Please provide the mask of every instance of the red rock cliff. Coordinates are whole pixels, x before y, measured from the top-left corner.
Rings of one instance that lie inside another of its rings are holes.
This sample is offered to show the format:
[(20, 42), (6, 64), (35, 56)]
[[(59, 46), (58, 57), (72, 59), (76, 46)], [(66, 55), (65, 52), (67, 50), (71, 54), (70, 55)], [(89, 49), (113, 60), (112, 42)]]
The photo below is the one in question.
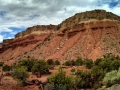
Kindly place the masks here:
[(19, 38), (32, 34), (36, 34), (45, 33), (49, 33), (54, 32), (57, 28), (57, 26), (55, 25), (39, 25), (35, 26), (32, 27), (28, 28), (26, 28), (28, 29), (15, 35), (15, 38)]

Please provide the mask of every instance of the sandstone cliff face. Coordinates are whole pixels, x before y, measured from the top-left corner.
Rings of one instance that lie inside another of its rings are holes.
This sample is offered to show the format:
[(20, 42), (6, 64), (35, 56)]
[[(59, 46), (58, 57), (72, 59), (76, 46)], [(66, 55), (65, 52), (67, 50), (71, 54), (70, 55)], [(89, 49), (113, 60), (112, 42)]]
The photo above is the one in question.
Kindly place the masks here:
[(28, 28), (26, 28), (28, 29), (15, 35), (15, 38), (21, 38), (28, 35), (33, 34), (37, 34), (46, 33), (50, 33), (54, 32), (57, 28), (57, 26), (55, 25), (39, 25), (35, 26), (32, 27)]
[(22, 32), (15, 35), (15, 39), (6, 41), (3, 42), (3, 46), (0, 50), (1, 52), (0, 56), (0, 60), (3, 60), (11, 63), (16, 62), (24, 58), (32, 57), (40, 59), (50, 59), (69, 60), (75, 59), (78, 57), (87, 58), (95, 60), (98, 58), (102, 57), (104, 54), (108, 53), (112, 53), (116, 55), (120, 55), (120, 17), (109, 12), (107, 12), (103, 10), (96, 10), (92, 11), (89, 11), (81, 13), (76, 14), (73, 16), (67, 19), (60, 24), (56, 26), (55, 25), (41, 26), (34, 26)]

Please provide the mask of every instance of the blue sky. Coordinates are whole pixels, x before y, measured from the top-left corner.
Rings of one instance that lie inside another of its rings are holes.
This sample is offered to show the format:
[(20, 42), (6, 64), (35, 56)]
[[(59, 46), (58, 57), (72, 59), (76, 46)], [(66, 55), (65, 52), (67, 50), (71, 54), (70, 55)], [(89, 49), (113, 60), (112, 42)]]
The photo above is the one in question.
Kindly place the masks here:
[(14, 35), (17, 33), (22, 31), (31, 26), (38, 25), (59, 24), (60, 23), (67, 18), (75, 14), (76, 13), (92, 10), (97, 9), (103, 9), (107, 11), (112, 12), (120, 16), (120, 0), (0, 0), (0, 42), (4, 41), (3, 40), (3, 39), (14, 38)]

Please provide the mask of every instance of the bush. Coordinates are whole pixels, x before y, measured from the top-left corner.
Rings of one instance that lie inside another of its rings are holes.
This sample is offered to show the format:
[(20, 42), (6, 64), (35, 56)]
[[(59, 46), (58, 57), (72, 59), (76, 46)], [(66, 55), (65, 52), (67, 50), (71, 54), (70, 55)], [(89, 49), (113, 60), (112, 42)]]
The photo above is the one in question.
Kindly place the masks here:
[(102, 78), (105, 76), (106, 72), (106, 70), (105, 70), (100, 67), (95, 65), (95, 67), (94, 65), (91, 71), (92, 74), (95, 81), (96, 82), (101, 81), (101, 77)]
[(78, 57), (75, 62), (75, 65), (79, 66), (83, 65), (83, 61), (82, 58)]
[(74, 60), (71, 60), (71, 61), (72, 66), (76, 66), (74, 65), (76, 64)]
[(4, 65), (2, 68), (3, 71), (10, 71), (11, 67), (8, 65)]
[(25, 84), (23, 83), (27, 80), (25, 79), (29, 77), (29, 75), (27, 71), (27, 67), (23, 66), (19, 67), (16, 67), (14, 70), (13, 68), (12, 75), (15, 80), (18, 80), (16, 81), (20, 84)]
[(111, 65), (111, 69), (114, 70), (118, 70), (120, 66), (120, 60), (116, 60), (112, 61)]
[(48, 68), (52, 70), (54, 69), (54, 65), (48, 65)]
[(97, 59), (94, 63), (95, 65), (99, 65), (99, 63), (103, 60), (101, 58)]
[(90, 69), (91, 68), (93, 67), (93, 61), (90, 59), (86, 59), (84, 62), (85, 66)]
[(103, 59), (99, 64), (98, 66), (103, 69), (107, 71), (105, 72), (107, 72), (111, 71), (113, 67), (110, 65), (112, 65), (112, 61), (108, 59)]
[(75, 73), (75, 69), (73, 67), (71, 70), (71, 74), (74, 75)]
[[(77, 82), (77, 86), (78, 88), (91, 88), (93, 86), (93, 83), (92, 83), (93, 80), (92, 80), (91, 72), (88, 71), (81, 71), (81, 70), (79, 70), (77, 71), (77, 78), (79, 79), (76, 81)], [(80, 80), (78, 81), (78, 80)], [(78, 73), (79, 72), (79, 73)]]
[(95, 83), (93, 87), (93, 90), (99, 90), (97, 89), (101, 87), (100, 84), (96, 83)]
[(54, 63), (53, 59), (48, 59), (47, 62), (48, 65), (54, 65)]
[(49, 90), (66, 90), (66, 86), (61, 84), (48, 83), (46, 86), (46, 89)]
[(60, 61), (57, 60), (53, 63), (56, 65), (60, 65)]
[(77, 77), (78, 76), (82, 74), (82, 70), (78, 69), (77, 70), (75, 73)]
[(75, 72), (75, 69), (73, 68), (72, 67), (71, 72)]
[(55, 90), (54, 83), (47, 83), (46, 86), (46, 90)]
[(35, 63), (36, 60), (33, 58), (29, 59), (26, 59), (19, 62), (18, 66), (21, 66), (19, 67), (24, 66), (28, 68), (26, 69), (30, 72), (32, 68)]
[[(62, 69), (60, 66), (58, 73), (56, 73), (52, 75), (48, 78), (48, 83), (53, 85), (54, 86), (51, 86), (55, 88), (52, 90), (68, 90), (74, 86), (73, 79), (73, 77), (71, 76), (66, 76), (66, 74)], [(49, 89), (48, 88), (48, 90), (49, 90)]]
[(44, 74), (48, 74), (49, 72), (48, 66), (47, 65), (45, 61), (43, 60), (40, 60), (36, 61), (32, 68), (32, 72), (34, 73), (38, 72), (40, 75)]
[(109, 72), (113, 70), (118, 70), (120, 66), (120, 60), (118, 56), (116, 57), (110, 54), (106, 54), (108, 55), (103, 57), (105, 58), (102, 58), (98, 59), (93, 63), (98, 66), (102, 69), (106, 70), (106, 72)]
[(108, 88), (109, 87), (115, 84), (120, 84), (119, 80), (120, 82), (120, 67), (118, 71), (116, 70), (114, 70), (110, 72), (106, 73), (106, 74), (103, 80), (103, 84), (104, 82)]
[(71, 66), (71, 64), (72, 66), (71, 61), (69, 61), (69, 60), (65, 62), (64, 65), (67, 66)]
[(75, 65), (75, 61), (71, 60), (69, 60), (65, 62), (64, 65), (67, 66), (74, 66)]

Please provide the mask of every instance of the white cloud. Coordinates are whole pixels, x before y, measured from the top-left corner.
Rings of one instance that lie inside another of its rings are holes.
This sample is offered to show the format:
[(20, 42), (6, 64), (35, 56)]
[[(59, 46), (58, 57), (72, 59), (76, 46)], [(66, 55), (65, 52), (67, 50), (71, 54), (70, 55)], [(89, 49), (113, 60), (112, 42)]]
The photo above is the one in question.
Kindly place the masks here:
[(0, 36), (0, 42), (4, 41), (3, 40), (3, 36), (1, 34)]
[(5, 26), (1, 25), (0, 26), (0, 33), (3, 32), (12, 32), (12, 30)]
[[(11, 32), (9, 33), (13, 34), (17, 33), (9, 28), (11, 27), (15, 27), (19, 28), (24, 27), (29, 27), (35, 25), (41, 25), (46, 24), (44, 25), (51, 24), (58, 24), (62, 22), (65, 19), (75, 14), (76, 13), (82, 12), (90, 10), (99, 9), (104, 9), (108, 11), (110, 11), (118, 15), (120, 15), (120, 12), (117, 11), (120, 11), (120, 6), (119, 2), (118, 5), (116, 7), (112, 8), (109, 7), (109, 3), (113, 1), (114, 0), (0, 0), (0, 33), (3, 32)], [(98, 7), (98, 1), (100, 5)], [(2, 38), (0, 39), (3, 39), (3, 35)], [(2, 10), (2, 14), (1, 12)]]

